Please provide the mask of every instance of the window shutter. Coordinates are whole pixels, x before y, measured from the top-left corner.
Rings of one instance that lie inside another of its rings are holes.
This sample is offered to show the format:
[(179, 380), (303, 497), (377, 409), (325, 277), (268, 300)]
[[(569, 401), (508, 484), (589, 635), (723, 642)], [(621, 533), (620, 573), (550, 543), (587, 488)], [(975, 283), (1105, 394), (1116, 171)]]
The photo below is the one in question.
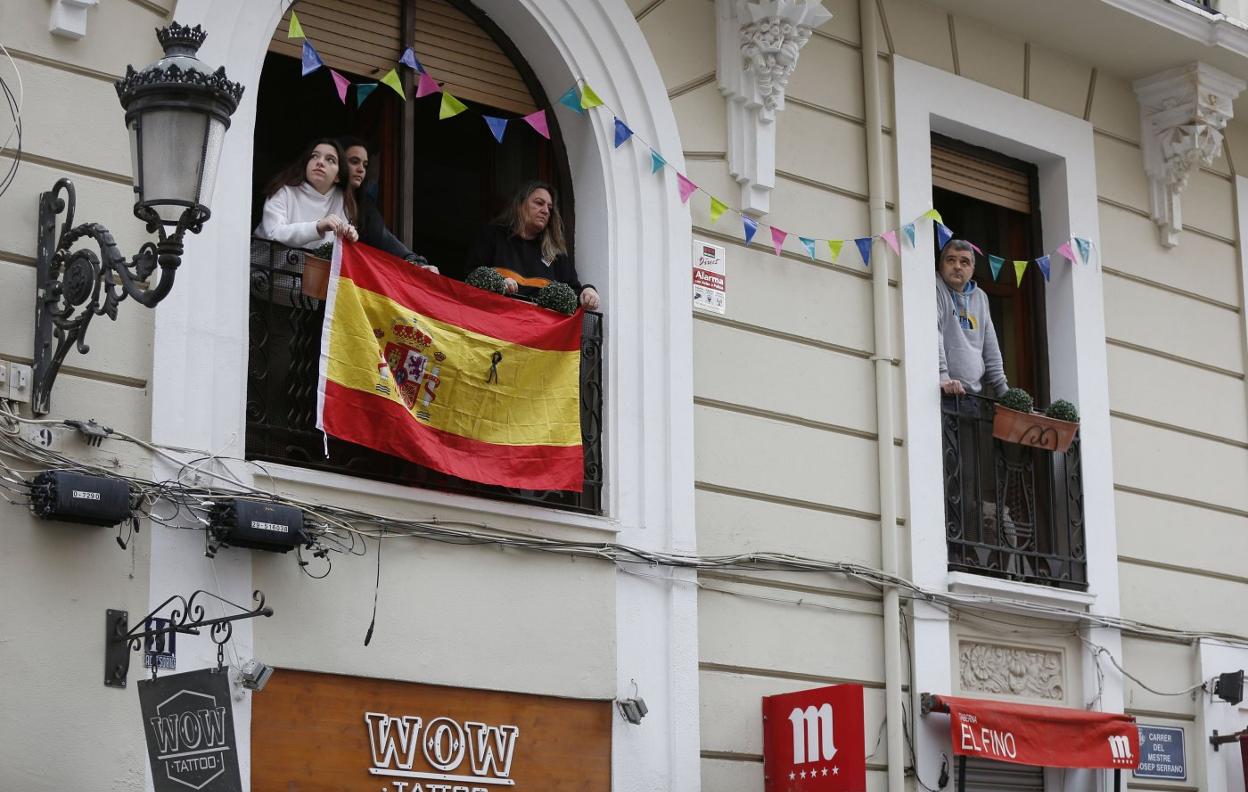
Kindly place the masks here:
[(966, 792), (1044, 792), (1044, 769), (1040, 767), (1000, 762), (976, 757), (967, 757), (966, 770)]
[(1026, 172), (980, 158), (970, 154), (934, 143), (932, 147), (932, 182), (934, 186), (1024, 213), (1032, 213), (1029, 177)]
[(485, 30), (469, 17), (445, 0), (415, 0), (415, 39), (413, 46), (418, 58), (434, 78), (444, 84), (444, 88), (458, 98), (475, 101), (491, 107), (522, 114), (531, 113), (539, 108), (511, 60)]
[[(403, 51), (401, 29), (401, 9), (399, 0), (301, 0), (292, 6), (309, 41), (328, 67), (365, 78), (378, 79), (395, 66)], [(270, 51), (301, 59), (303, 40), (287, 38), (290, 16), (289, 9), (277, 27), (269, 47)]]

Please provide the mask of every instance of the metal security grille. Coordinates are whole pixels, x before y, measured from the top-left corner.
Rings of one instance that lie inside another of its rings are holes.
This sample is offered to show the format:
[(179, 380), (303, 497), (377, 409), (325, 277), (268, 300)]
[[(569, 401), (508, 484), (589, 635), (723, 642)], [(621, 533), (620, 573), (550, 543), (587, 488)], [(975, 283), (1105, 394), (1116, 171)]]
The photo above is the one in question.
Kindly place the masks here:
[(1040, 767), (999, 762), (977, 757), (965, 757), (965, 786), (957, 785), (955, 789), (963, 789), (967, 792), (1044, 792), (1044, 769)]

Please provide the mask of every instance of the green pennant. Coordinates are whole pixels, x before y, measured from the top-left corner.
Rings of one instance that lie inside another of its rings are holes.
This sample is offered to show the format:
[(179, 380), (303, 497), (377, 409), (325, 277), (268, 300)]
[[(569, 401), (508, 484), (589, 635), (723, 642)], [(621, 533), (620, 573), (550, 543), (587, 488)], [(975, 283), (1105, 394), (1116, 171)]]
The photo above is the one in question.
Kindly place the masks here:
[(305, 35), (298, 18), (294, 11), (292, 11), (288, 29), (287, 39), (304, 39)]
[(580, 103), (580, 107), (585, 110), (600, 106), (604, 103), (587, 83), (582, 88)]
[(401, 98), (406, 99), (401, 80), (395, 68), (391, 68), (380, 80), (380, 82), (392, 88)]
[(1016, 274), (1016, 286), (1021, 286), (1021, 281), (1028, 264), (1028, 261), (1017, 261), (1016, 259), (1013, 263)]
[(468, 107), (448, 92), (444, 90), (442, 94), (441, 104), (439, 114), (439, 120), (445, 120), (466, 111)]
[(712, 223), (718, 222), (718, 220), (728, 208), (727, 205), (716, 198), (712, 196), (710, 199), (710, 218)]
[(836, 263), (838, 259), (844, 244), (844, 240), (828, 240), (832, 263)]

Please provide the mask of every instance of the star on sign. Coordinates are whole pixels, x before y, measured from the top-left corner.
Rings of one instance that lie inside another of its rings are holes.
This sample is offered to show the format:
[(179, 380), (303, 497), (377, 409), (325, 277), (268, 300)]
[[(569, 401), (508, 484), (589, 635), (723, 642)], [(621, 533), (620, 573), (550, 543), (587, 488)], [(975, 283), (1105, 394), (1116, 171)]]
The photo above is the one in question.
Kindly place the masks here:
[(792, 780), (791, 781), (796, 779), (796, 773), (791, 771), (789, 775), (789, 780)]
[(833, 775), (839, 775), (839, 767), (835, 766), (832, 769)]
[(821, 775), (826, 777), (828, 774), (828, 770), (826, 767), (822, 769), (821, 774)]
[(803, 770), (800, 774), (800, 778), (804, 780), (807, 776), (807, 772)]

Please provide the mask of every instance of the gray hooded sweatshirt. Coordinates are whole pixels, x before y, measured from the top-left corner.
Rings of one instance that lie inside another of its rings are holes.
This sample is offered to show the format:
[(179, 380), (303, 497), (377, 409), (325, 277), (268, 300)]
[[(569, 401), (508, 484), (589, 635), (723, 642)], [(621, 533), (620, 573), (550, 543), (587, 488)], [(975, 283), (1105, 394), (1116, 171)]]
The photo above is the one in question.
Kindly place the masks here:
[(937, 273), (938, 352), (941, 380), (954, 379), (960, 381), (970, 393), (980, 393), (986, 383), (992, 395), (1000, 398), (1008, 388), (997, 338), (990, 314), (987, 296), (970, 280), (961, 293), (955, 293)]

